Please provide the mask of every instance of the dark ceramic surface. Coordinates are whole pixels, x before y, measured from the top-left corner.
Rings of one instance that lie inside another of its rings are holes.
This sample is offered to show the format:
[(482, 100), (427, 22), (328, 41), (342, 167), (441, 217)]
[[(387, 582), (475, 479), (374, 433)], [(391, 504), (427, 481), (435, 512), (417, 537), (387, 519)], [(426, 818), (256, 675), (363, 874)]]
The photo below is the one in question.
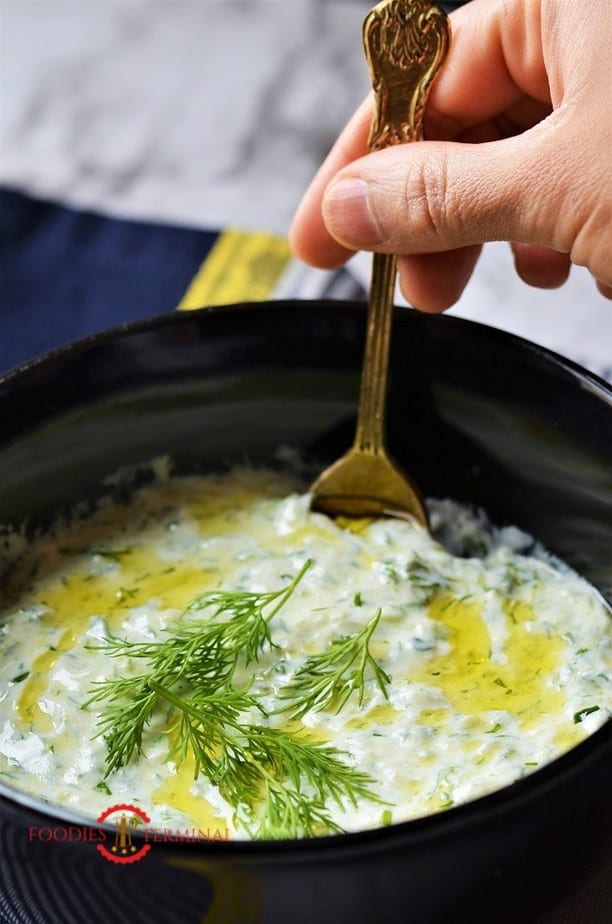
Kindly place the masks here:
[[(92, 844), (29, 844), (27, 826), (62, 823), (39, 812), (42, 807), (0, 797), (3, 845), (0, 912), (8, 922), (63, 922), (152, 919), (162, 924), (209, 922), (410, 921), (427, 924), (458, 920), (509, 922), (530, 921), (578, 884), (589, 865), (605, 863), (606, 799), (610, 738), (608, 726), (559, 761), (503, 791), (441, 815), (379, 831), (309, 842), (154, 846), (149, 855), (129, 868), (104, 862)], [(234, 307), (160, 319), (89, 339), (34, 362), (0, 380), (0, 521), (28, 519), (33, 530), (64, 506), (98, 495), (102, 478), (122, 465), (169, 453), (182, 469), (213, 468), (239, 460), (270, 462), (279, 443), (291, 443), (324, 463), (338, 454), (351, 439), (363, 334), (363, 307), (348, 304), (303, 302)], [(497, 523), (513, 522), (530, 532), (609, 595), (612, 587), (611, 391), (604, 383), (577, 367), (519, 339), (459, 319), (423, 317), (397, 309), (389, 403), (391, 449), (413, 474), (426, 495), (449, 496), (483, 505)]]

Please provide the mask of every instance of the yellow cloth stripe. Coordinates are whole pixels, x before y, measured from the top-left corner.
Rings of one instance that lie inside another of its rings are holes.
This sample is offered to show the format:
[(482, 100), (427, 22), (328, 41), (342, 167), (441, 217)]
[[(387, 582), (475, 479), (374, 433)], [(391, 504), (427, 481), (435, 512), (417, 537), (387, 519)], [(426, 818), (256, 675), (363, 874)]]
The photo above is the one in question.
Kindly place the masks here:
[(270, 296), (291, 257), (290, 249), (286, 240), (269, 234), (247, 232), (235, 229), (229, 229), (221, 233), (193, 279), (178, 306), (179, 310), (192, 310), (202, 307), (244, 301), (255, 301), (264, 300)]

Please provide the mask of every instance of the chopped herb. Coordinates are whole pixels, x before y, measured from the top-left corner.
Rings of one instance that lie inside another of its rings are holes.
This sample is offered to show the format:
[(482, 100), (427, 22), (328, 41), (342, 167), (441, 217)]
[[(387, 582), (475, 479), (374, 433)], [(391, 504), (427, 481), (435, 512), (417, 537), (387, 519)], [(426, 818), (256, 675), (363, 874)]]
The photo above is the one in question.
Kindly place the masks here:
[(495, 684), (503, 688), (508, 689), (507, 685), (506, 684), (502, 679), (498, 677), (494, 681)]
[(579, 655), (585, 653), (589, 651), (589, 649), (585, 647), (578, 649), (576, 653)]
[(10, 682), (15, 683), (19, 683), (26, 679), (29, 675), (29, 671), (25, 671), (21, 673), (12, 678)]
[(383, 572), (392, 583), (399, 585), (402, 580), (406, 580), (411, 587), (418, 603), (425, 605), (429, 604), (440, 591), (447, 588), (449, 584), (449, 580), (416, 553), (410, 560), (404, 563), (401, 569), (397, 563), (390, 561), (382, 561)]
[(392, 824), (392, 813), (390, 809), (386, 809), (381, 813), (380, 822), (382, 826), (388, 826)]
[(485, 732), (487, 734), (494, 734), (498, 732), (502, 727), (501, 723), (496, 723), (493, 728)]
[(362, 596), (360, 592), (356, 592), (354, 596), (353, 601), (354, 606), (360, 607), (363, 605), (363, 601)]
[(520, 560), (514, 561), (510, 561), (505, 564), (504, 573), (501, 579), (499, 587), (499, 591), (505, 594), (511, 594), (522, 586), (534, 583), (538, 577), (538, 571), (530, 561)]
[(525, 761), (524, 766), (529, 767), (536, 767), (538, 766), (538, 762), (526, 762)]
[(574, 714), (573, 719), (574, 724), (578, 724), (582, 722), (583, 718), (600, 710), (600, 708), (597, 704), (580, 710)]
[(391, 582), (395, 584), (399, 584), (400, 578), (399, 572), (394, 564), (390, 562), (386, 561), (383, 564), (383, 572), (387, 578), (388, 577)]
[(423, 604), (429, 604), (438, 593), (447, 588), (449, 583), (447, 578), (434, 569), (431, 565), (419, 556), (415, 554), (413, 558), (406, 564), (406, 577), (411, 585), (417, 592), (419, 602)]
[(138, 589), (136, 588), (129, 589), (121, 587), (115, 592), (115, 598), (120, 602), (124, 602), (127, 598), (131, 599), (135, 597), (138, 593)]
[(110, 796), (112, 795), (112, 791), (106, 782), (102, 780), (95, 785), (94, 789), (100, 792), (102, 792)]
[(434, 649), (436, 645), (432, 642), (418, 638), (414, 638), (412, 641), (413, 649), (420, 651), (429, 651)]

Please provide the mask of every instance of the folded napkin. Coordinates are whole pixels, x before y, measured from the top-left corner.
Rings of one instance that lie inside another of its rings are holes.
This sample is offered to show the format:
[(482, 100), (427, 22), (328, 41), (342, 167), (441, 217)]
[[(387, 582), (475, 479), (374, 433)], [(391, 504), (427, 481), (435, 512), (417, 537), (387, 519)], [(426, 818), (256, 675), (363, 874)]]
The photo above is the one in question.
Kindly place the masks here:
[(0, 373), (38, 354), (75, 339), (126, 322), (150, 317), (179, 308), (187, 310), (208, 305), (275, 298), (363, 297), (363, 289), (347, 272), (329, 273), (310, 269), (292, 259), (286, 240), (272, 235), (239, 230), (202, 230), (113, 218), (36, 199), (14, 190), (0, 188)]

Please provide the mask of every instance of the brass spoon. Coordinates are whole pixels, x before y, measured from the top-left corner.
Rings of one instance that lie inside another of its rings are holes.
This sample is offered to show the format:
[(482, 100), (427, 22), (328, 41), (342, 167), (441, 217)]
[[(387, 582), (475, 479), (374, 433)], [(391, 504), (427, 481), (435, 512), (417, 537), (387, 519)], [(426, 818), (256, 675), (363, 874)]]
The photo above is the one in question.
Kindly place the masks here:
[[(396, 263), (394, 255), (374, 254), (367, 320), (367, 329), (355, 440), (348, 452), (324, 471), (311, 487), (313, 509), (332, 516), (363, 517), (393, 516), (412, 518), (427, 529), (428, 524), (426, 510), (418, 489), (411, 479), (388, 455), (385, 446), (385, 410)], [(374, 151), (392, 144), (422, 140), (424, 110), (430, 86), (447, 53), (449, 42), (449, 24), (445, 12), (425, 0), (383, 0), (368, 13), (363, 24), (363, 43), (374, 92), (375, 105), (368, 142), (369, 151)]]

